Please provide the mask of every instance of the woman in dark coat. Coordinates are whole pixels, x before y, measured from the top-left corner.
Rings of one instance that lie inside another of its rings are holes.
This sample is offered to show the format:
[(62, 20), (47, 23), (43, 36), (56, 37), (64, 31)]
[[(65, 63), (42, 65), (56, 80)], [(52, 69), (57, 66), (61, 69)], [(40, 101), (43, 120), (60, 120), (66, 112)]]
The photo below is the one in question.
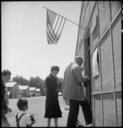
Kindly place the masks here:
[(50, 75), (47, 76), (45, 81), (46, 89), (46, 93), (47, 91), (46, 96), (45, 109), (45, 113), (44, 117), (47, 118), (48, 118), (48, 122), (47, 123), (48, 127), (50, 127), (51, 119), (52, 118), (54, 118), (55, 127), (58, 127), (58, 118), (61, 117), (62, 117), (62, 116), (59, 103), (58, 98), (58, 78), (55, 76), (57, 75), (59, 71), (59, 67), (57, 66), (53, 66), (52, 68), (51, 66), (51, 71)]

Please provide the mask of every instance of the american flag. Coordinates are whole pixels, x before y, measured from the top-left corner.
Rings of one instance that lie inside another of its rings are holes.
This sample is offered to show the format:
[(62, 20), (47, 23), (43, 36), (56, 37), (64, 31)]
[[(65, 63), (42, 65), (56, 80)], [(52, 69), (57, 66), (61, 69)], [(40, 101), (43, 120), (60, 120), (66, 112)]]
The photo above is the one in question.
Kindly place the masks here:
[(56, 13), (47, 9), (47, 27), (46, 31), (48, 44), (57, 44), (58, 41), (62, 32), (64, 25), (66, 21), (66, 20), (63, 16), (59, 15)]

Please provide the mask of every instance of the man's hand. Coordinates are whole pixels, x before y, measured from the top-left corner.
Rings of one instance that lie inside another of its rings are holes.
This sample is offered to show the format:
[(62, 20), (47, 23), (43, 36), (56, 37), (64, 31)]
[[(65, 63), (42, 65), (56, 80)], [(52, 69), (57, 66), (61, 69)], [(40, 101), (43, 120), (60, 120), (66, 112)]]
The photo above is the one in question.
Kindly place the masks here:
[(90, 79), (89, 78), (88, 76), (84, 76), (84, 78), (86, 81)]
[(89, 79), (89, 77), (87, 76), (83, 76), (83, 81), (84, 83), (88, 81)]
[(68, 99), (64, 99), (67, 106), (68, 104), (69, 106), (69, 100)]

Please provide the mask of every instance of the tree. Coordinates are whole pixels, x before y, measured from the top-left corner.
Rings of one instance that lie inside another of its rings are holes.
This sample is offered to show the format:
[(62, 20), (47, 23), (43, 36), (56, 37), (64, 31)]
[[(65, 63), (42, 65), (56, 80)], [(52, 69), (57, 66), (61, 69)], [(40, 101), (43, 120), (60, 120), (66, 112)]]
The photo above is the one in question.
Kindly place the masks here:
[(29, 81), (26, 79), (22, 77), (24, 76), (15, 76), (14, 78), (13, 76), (13, 81), (20, 85), (29, 85)]
[(30, 85), (28, 86), (33, 87), (40, 88), (41, 95), (45, 95), (45, 83), (43, 79), (42, 79), (38, 76), (34, 77), (30, 77), (30, 80), (28, 80), (24, 78), (22, 77), (24, 76), (15, 76), (14, 78), (13, 76), (13, 81), (20, 85)]
[(31, 87), (41, 88), (40, 89), (41, 95), (44, 95), (44, 90), (45, 92), (44, 85), (44, 80), (42, 79), (38, 76), (36, 77), (31, 77), (29, 81), (30, 88)]

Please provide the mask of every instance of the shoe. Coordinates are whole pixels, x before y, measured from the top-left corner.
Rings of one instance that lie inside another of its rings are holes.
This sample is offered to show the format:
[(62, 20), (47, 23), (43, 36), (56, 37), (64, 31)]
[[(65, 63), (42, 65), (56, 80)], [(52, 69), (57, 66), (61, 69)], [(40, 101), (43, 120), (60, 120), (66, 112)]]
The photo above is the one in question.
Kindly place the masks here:
[(94, 124), (89, 124), (85, 127), (92, 127), (93, 125)]

